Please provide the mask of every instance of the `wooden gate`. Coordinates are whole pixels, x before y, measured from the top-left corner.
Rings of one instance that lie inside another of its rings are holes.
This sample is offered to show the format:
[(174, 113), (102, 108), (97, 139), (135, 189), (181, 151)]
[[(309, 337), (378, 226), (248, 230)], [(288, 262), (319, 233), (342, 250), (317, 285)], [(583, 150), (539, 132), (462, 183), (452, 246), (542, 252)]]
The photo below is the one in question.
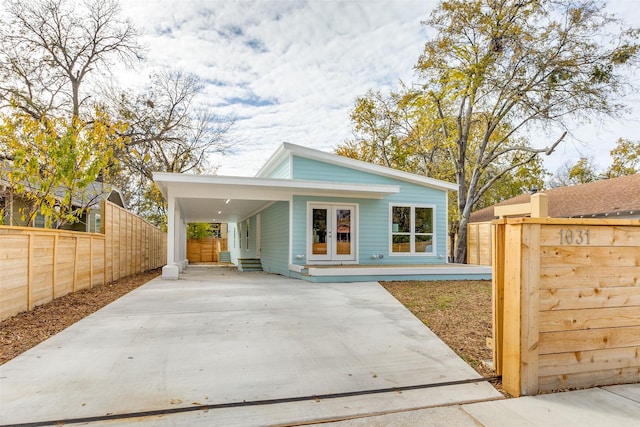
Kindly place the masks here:
[(504, 389), (514, 396), (529, 395), (560, 389), (636, 382), (640, 381), (640, 220), (532, 218), (499, 219), (493, 222), (494, 366), (497, 374), (502, 375)]
[(211, 262), (219, 262), (219, 253), (227, 251), (227, 238), (202, 238), (200, 239), (187, 239), (187, 258), (190, 263)]

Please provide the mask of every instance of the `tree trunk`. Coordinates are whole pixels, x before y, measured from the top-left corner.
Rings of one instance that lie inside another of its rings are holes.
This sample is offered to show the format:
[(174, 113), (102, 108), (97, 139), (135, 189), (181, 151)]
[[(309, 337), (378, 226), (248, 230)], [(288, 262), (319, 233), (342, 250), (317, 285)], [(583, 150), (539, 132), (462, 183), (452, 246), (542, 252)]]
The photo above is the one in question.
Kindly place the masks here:
[(458, 228), (457, 235), (456, 247), (454, 263), (466, 263), (467, 251), (467, 226), (468, 220), (463, 215), (460, 219), (460, 224)]

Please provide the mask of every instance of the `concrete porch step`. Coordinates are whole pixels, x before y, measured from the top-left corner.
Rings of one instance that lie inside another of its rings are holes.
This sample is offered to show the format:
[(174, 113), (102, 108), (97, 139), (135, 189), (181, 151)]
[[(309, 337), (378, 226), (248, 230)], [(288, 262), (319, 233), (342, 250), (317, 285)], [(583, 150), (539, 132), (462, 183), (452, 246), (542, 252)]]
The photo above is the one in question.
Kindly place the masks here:
[(258, 271), (263, 271), (260, 259), (252, 258), (238, 258), (238, 270), (243, 272)]

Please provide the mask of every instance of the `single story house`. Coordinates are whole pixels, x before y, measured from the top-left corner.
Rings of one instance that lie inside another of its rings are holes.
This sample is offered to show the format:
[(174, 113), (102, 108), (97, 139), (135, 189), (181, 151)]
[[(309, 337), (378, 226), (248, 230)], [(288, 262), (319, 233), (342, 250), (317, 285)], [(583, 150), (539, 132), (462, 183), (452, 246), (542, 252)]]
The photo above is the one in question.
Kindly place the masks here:
[[(582, 184), (549, 189), (544, 191), (548, 199), (548, 213), (551, 218), (608, 218), (629, 219), (640, 218), (640, 174), (625, 176)], [(496, 218), (494, 214), (494, 207), (511, 205), (530, 202), (531, 193), (525, 193), (472, 213), (469, 222), (473, 223), (490, 221)]]
[(168, 264), (163, 269), (163, 278), (176, 278), (188, 264), (186, 257), (186, 224), (190, 222), (220, 222), (228, 224), (228, 244), (232, 262), (240, 265), (245, 259), (259, 260), (264, 271), (315, 282), (340, 281), (453, 279), (489, 279), (492, 272), (487, 267), (447, 264), (447, 192), (457, 190), (457, 185), (284, 142), (254, 177), (209, 176), (168, 173), (154, 173), (154, 180), (168, 203)]

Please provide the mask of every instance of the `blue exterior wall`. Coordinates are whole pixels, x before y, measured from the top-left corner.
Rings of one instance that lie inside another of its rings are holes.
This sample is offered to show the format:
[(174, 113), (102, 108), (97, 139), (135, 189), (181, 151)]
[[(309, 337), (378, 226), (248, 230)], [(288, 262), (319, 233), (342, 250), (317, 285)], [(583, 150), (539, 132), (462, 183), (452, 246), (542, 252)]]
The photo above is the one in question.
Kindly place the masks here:
[(291, 169), (290, 158), (287, 158), (281, 162), (267, 177), (269, 178), (290, 179), (291, 177)]
[(288, 266), (289, 242), (289, 202), (277, 202), (264, 210), (260, 213), (261, 217), (260, 233), (261, 237), (260, 242), (261, 251), (260, 252), (263, 271), (280, 274), (285, 276), (289, 274)]
[[(402, 264), (442, 264), (446, 262), (447, 226), (446, 192), (396, 179), (294, 156), (293, 161), (292, 177), (296, 179), (350, 183), (394, 185), (400, 186), (400, 192), (380, 200), (308, 197), (296, 196), (293, 200), (292, 225), (293, 237), (291, 263), (301, 265), (307, 263), (306, 243), (307, 235), (307, 202), (344, 203), (357, 203), (359, 215), (358, 222), (358, 263), (365, 265)], [(390, 204), (432, 205), (435, 209), (435, 253), (427, 255), (390, 255), (389, 241), (390, 231)], [(371, 258), (375, 255), (382, 254), (382, 259)], [(296, 259), (295, 255), (305, 255), (304, 259)]]

